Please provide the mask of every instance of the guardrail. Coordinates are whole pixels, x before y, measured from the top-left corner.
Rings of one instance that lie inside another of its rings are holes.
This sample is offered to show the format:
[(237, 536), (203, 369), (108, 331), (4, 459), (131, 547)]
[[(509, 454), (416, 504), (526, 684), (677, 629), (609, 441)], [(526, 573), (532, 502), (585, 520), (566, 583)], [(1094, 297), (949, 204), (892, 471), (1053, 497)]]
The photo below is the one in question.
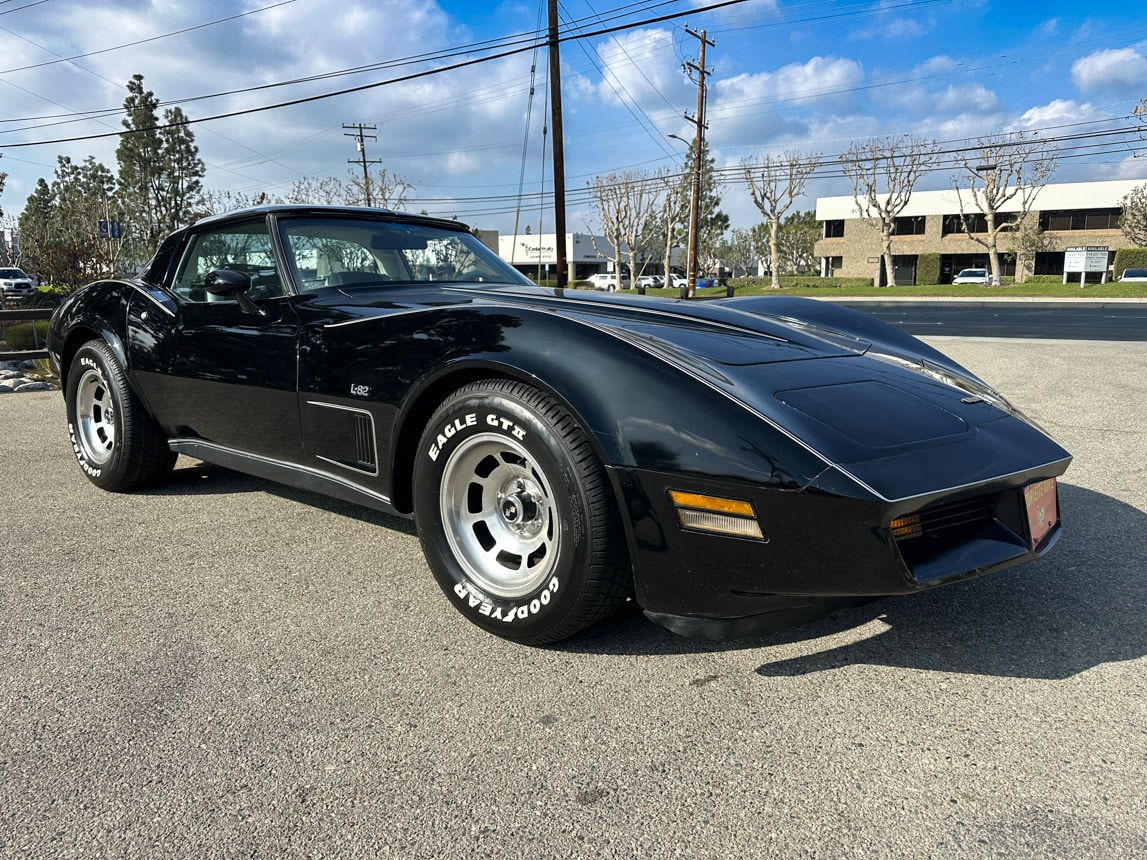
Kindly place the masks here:
[[(38, 327), (33, 326), (33, 335), (36, 348), (31, 350), (13, 351), (0, 351), (0, 361), (22, 361), (48, 358), (47, 348), (41, 348)], [(50, 319), (54, 310), (50, 308), (40, 308), (36, 309), (10, 310), (0, 310), (0, 323), (6, 323), (10, 321), (33, 321)]]

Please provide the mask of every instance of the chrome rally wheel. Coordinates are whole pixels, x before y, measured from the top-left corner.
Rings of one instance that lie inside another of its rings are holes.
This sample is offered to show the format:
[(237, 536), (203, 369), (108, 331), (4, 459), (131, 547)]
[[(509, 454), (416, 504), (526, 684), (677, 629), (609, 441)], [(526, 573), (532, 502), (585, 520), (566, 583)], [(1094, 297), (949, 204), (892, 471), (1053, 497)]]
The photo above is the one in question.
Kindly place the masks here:
[(625, 601), (633, 586), (618, 509), (605, 472), (584, 431), (570, 413), (552, 397), (523, 383), (493, 378), (461, 387), (441, 404), (425, 427), (416, 454), (413, 491), (414, 512), (421, 543), (433, 575), (456, 609), (475, 624), (504, 638), (535, 645), (561, 641), (603, 618)]
[(125, 369), (109, 345), (101, 340), (92, 340), (81, 345), (69, 363), (65, 391), (69, 438), (76, 460), (89, 480), (98, 486), (111, 491), (128, 491), (161, 481), (171, 473), (176, 457), (167, 444), (167, 437), (146, 411), (130, 385)]
[(108, 384), (99, 367), (85, 367), (76, 387), (75, 426), (76, 440), (83, 450), (83, 454), (89, 462), (98, 465), (106, 464), (112, 457), (116, 439), (116, 417), (117, 409)]
[(484, 433), (466, 439), (452, 452), (443, 470), (440, 492), (440, 513), (447, 540), (456, 559), (478, 587), (494, 596), (509, 599), (520, 598), (537, 589), (554, 569), (559, 551), (560, 538), (553, 492), (545, 475), (524, 446), (500, 435)]

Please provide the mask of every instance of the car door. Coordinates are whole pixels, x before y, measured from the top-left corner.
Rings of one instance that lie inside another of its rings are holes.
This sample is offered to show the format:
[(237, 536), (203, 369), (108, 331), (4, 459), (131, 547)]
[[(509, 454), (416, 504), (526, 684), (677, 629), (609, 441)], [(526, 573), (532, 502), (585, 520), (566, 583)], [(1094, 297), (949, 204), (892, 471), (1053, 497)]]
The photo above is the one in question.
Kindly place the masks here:
[[(172, 318), (164, 316), (162, 331), (154, 323), (137, 327), (132, 359), (137, 383), (153, 411), (173, 437), (202, 440), (224, 448), (290, 462), (299, 462), (301, 448), (297, 397), (298, 323), (265, 218), (255, 218), (207, 228), (192, 234), (186, 243), (169, 285), (177, 300)], [(214, 269), (230, 269), (250, 276), (249, 302), (209, 293), (204, 281)]]

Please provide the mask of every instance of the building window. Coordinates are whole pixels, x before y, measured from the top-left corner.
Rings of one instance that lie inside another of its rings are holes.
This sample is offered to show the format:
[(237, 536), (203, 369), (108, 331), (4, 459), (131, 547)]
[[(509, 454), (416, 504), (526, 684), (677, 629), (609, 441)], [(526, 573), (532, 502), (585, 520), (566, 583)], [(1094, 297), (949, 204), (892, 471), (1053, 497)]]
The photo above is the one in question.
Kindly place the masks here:
[(1063, 252), (1037, 252), (1035, 256), (1034, 267), (1034, 274), (1039, 275), (1063, 275), (1064, 269), (1065, 256)]
[[(942, 231), (943, 235), (958, 234), (968, 232), (974, 234), (982, 234), (988, 232), (987, 216), (980, 212), (969, 212), (964, 215), (956, 214), (943, 215), (943, 224)], [(1002, 212), (996, 212), (995, 219), (997, 225), (1016, 222), (1018, 218), (1018, 213)], [(965, 221), (967, 225), (967, 232), (965, 228)]]
[(824, 222), (824, 238), (840, 238), (844, 236), (844, 225), (845, 223), (843, 219), (827, 220)]
[(917, 235), (925, 235), (926, 220), (926, 216), (907, 216), (905, 217), (898, 217), (894, 219), (892, 227), (892, 235), (900, 236)]
[(1118, 207), (1101, 209), (1051, 210), (1040, 213), (1040, 225), (1043, 230), (1063, 231), (1072, 230), (1119, 230), (1119, 219), (1121, 211)]
[(833, 256), (823, 258), (824, 262), (824, 275), (830, 277), (834, 276), (836, 272), (843, 268), (843, 256)]

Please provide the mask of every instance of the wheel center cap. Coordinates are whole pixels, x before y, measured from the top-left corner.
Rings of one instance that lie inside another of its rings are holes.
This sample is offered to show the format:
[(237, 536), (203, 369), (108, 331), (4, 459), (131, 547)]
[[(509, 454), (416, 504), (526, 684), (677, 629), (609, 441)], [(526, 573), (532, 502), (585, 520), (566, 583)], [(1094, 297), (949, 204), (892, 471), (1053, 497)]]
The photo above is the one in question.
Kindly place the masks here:
[(519, 525), (537, 518), (537, 506), (532, 497), (527, 494), (520, 494), (516, 493), (505, 498), (501, 506), (501, 514), (506, 522), (511, 525)]

